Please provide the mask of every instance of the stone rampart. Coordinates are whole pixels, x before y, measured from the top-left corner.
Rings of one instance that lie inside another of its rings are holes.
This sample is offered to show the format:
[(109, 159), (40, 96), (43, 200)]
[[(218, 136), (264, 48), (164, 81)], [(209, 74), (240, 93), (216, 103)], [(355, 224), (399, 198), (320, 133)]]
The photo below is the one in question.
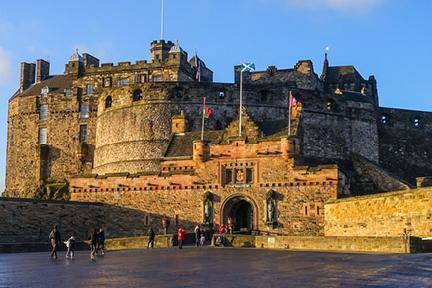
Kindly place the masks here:
[[(262, 236), (240, 235), (230, 235), (226, 234), (222, 236), (224, 245), (230, 247), (243, 247), (260, 248), (283, 249), (295, 250), (318, 251), (358, 252), (375, 253), (412, 253), (421, 252), (423, 247), (421, 241), (417, 238), (410, 238), (409, 241), (404, 242), (402, 237), (335, 237), (291, 236)], [(213, 245), (215, 240), (219, 235), (213, 235)]]
[(99, 227), (104, 227), (106, 231), (106, 237), (128, 237), (132, 236), (145, 235), (149, 226), (146, 224), (146, 216), (150, 217), (148, 214), (132, 209), (118, 207), (96, 203), (71, 202), (63, 201), (40, 201), (24, 199), (0, 198), (0, 243), (35, 243), (48, 242), (48, 236), (54, 224), (58, 224), (63, 238), (69, 237), (73, 234), (76, 236), (78, 241), (87, 240), (90, 230)]
[(396, 237), (401, 235), (406, 228), (410, 235), (421, 237), (428, 237), (432, 236), (432, 227), (431, 223), (432, 215), (432, 188), (423, 188), (405, 191), (385, 193), (367, 196), (356, 197), (328, 202), (325, 206), (325, 236), (377, 236)]

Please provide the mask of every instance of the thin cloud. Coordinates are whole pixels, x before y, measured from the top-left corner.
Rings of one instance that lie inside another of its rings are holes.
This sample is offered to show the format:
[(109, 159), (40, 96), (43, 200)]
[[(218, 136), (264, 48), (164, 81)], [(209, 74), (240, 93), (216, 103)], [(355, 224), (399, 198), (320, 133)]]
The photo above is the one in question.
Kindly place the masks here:
[(0, 86), (3, 85), (7, 84), (10, 80), (12, 72), (12, 68), (10, 56), (7, 52), (6, 50), (1, 47), (0, 48)]
[[(296, 8), (312, 10), (324, 9), (328, 9), (342, 11), (349, 11), (368, 10), (378, 6), (384, 2), (384, 0), (269, 0), (274, 2)], [(264, 0), (261, 1), (264, 2)]]

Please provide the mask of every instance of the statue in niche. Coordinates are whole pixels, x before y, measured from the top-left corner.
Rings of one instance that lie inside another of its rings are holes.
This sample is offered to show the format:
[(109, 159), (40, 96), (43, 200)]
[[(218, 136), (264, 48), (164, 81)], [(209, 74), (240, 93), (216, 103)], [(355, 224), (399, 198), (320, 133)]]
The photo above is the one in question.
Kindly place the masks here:
[(276, 215), (276, 210), (275, 195), (274, 191), (270, 191), (272, 192), (267, 193), (267, 216), (267, 223), (269, 224), (273, 224), (277, 222)]
[(209, 192), (207, 192), (204, 197), (204, 224), (211, 226), (213, 223), (213, 197), (211, 193)]

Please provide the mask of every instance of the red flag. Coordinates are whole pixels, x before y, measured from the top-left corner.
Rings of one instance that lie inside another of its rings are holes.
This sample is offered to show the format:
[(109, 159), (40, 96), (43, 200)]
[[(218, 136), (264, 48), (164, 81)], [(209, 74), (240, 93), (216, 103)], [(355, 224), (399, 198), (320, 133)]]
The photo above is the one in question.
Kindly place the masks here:
[(207, 120), (208, 119), (212, 113), (212, 111), (205, 103), (204, 106), (204, 111), (203, 109), (204, 116)]

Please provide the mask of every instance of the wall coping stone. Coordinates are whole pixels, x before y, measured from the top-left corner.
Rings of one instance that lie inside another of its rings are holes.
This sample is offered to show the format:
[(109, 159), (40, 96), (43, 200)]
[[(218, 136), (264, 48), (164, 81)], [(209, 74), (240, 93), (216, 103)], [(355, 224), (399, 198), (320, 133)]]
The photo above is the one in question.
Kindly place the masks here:
[(86, 202), (76, 201), (56, 200), (43, 200), (27, 198), (18, 198), (0, 197), (0, 204), (6, 203), (7, 202), (28, 203), (44, 203), (48, 204), (69, 205), (79, 205), (92, 206), (90, 205), (104, 206), (104, 204), (99, 202)]

